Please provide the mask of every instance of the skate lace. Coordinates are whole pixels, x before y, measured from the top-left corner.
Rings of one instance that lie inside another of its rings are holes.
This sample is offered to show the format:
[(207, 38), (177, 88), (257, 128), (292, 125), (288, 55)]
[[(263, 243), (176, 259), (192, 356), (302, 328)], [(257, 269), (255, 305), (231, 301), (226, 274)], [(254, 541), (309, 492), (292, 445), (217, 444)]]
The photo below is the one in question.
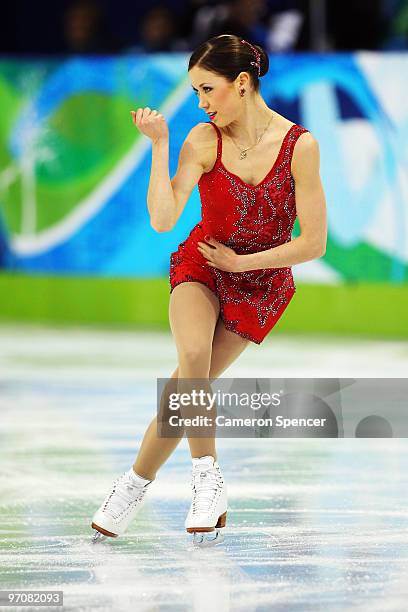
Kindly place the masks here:
[(193, 498), (192, 503), (192, 513), (197, 514), (202, 512), (206, 512), (210, 509), (213, 502), (218, 491), (222, 485), (222, 477), (215, 468), (211, 468), (203, 472), (200, 468), (193, 472), (192, 479)]
[(116, 482), (110, 495), (106, 501), (104, 508), (104, 511), (116, 520), (129, 506), (129, 505), (137, 501), (140, 502), (143, 498), (146, 491), (146, 486), (134, 483), (130, 478), (123, 474)]

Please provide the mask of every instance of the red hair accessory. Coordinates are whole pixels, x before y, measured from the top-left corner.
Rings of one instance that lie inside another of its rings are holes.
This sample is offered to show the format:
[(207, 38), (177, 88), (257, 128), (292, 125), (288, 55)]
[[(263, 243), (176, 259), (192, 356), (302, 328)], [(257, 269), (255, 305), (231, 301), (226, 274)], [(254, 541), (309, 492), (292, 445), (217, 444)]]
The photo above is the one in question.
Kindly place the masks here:
[(256, 67), (258, 72), (258, 77), (260, 76), (261, 66), (261, 57), (259, 51), (251, 44), (245, 40), (241, 38), (241, 43), (246, 45), (250, 47), (255, 56), (256, 60), (255, 62), (250, 62), (250, 64)]

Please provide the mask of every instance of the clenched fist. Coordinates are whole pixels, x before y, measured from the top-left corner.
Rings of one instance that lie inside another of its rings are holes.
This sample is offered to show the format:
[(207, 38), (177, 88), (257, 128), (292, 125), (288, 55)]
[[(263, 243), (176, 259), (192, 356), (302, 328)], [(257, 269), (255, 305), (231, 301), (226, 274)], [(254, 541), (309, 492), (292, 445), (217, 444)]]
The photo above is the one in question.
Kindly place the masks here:
[(168, 139), (169, 133), (167, 123), (163, 115), (159, 113), (155, 110), (151, 110), (148, 106), (144, 108), (139, 108), (136, 112), (131, 110), (132, 119), (137, 128), (146, 136), (150, 138), (153, 142)]

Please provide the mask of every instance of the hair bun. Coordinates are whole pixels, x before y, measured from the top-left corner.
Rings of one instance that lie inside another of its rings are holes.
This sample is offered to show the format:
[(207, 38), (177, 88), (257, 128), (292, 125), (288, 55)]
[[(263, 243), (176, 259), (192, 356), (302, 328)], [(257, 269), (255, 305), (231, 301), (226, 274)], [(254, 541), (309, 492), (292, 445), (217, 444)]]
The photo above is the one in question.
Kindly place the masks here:
[(252, 88), (257, 92), (259, 91), (260, 81), (258, 77), (262, 77), (268, 72), (269, 66), (269, 59), (267, 54), (261, 46), (253, 44), (234, 34), (220, 34), (200, 44), (198, 48), (194, 50), (189, 60), (188, 67), (189, 72), (195, 66), (199, 67), (214, 73), (223, 77), (230, 83), (234, 82), (241, 72), (247, 72), (250, 77)]

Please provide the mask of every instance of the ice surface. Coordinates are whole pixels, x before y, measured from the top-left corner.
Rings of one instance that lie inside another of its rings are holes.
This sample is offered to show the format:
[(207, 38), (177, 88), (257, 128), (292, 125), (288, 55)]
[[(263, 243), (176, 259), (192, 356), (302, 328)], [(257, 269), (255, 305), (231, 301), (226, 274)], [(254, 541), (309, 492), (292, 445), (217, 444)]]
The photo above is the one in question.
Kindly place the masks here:
[[(155, 611), (315, 611), (320, 610), (405, 611), (408, 592), (408, 445), (405, 439), (221, 439), (217, 442), (219, 458), (228, 486), (229, 508), (225, 545), (205, 550), (194, 550), (183, 526), (189, 503), (190, 458), (184, 440), (158, 476), (144, 508), (125, 536), (93, 546), (90, 519), (116, 476), (131, 465), (145, 428), (155, 412), (155, 378), (169, 375), (175, 366), (175, 351), (169, 335), (114, 331), (1, 327), (0, 466), (1, 513), (0, 588), (64, 590), (64, 610)], [(260, 347), (250, 346), (224, 376), (326, 376), (347, 377), (403, 376), (408, 370), (408, 351), (405, 343), (275, 336)]]

